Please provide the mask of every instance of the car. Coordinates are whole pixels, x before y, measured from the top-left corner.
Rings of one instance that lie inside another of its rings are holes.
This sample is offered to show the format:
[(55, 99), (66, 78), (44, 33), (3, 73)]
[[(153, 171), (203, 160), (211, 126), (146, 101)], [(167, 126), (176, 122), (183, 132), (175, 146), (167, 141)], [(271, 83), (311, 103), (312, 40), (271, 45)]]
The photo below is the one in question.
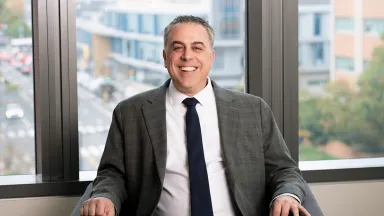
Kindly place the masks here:
[(18, 119), (23, 118), (24, 114), (24, 112), (22, 108), (19, 104), (13, 103), (9, 104), (7, 104), (6, 107), (5, 112), (7, 120), (8, 119)]
[(23, 75), (28, 75), (32, 73), (33, 71), (32, 65), (23, 65), (20, 70)]

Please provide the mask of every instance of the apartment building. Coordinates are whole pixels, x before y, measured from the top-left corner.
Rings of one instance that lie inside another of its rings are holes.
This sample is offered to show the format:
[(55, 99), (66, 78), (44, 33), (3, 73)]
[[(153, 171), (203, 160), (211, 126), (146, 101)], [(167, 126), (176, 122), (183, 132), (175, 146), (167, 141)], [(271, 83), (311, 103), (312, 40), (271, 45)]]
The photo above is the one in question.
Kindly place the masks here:
[(334, 58), (332, 59), (331, 70), (331, 75), (332, 79), (345, 78), (355, 82), (359, 76), (369, 64), (375, 47), (383, 44), (381, 37), (384, 32), (384, 0), (333, 0), (332, 4), (334, 32), (333, 35), (334, 40), (333, 51)]

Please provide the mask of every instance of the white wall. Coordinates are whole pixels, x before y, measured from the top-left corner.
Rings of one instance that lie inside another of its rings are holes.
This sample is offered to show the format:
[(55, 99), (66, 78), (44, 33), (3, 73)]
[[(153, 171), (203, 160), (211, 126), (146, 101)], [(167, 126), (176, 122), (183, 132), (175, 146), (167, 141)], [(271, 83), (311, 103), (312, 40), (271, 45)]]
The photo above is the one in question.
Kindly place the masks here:
[[(311, 188), (315, 195), (319, 204), (321, 207), (325, 216), (360, 216), (383, 215), (383, 207), (384, 181), (368, 181), (364, 182), (356, 182), (311, 184)], [(43, 197), (39, 198), (9, 199), (0, 200), (0, 214), (3, 215), (28, 216), (40, 216), (63, 215), (70, 215), (73, 208), (76, 204), (78, 197)]]

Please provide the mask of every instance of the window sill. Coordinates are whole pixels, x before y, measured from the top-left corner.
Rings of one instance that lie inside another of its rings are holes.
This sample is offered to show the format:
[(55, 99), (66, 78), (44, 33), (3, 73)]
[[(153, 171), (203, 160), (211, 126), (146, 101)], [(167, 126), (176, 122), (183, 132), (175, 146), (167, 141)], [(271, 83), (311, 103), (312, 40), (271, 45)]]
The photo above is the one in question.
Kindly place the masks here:
[(299, 161), (299, 167), (302, 171), (305, 180), (310, 183), (325, 182), (348, 181), (380, 180), (384, 179), (384, 158), (366, 158), (362, 159), (333, 160), (319, 161)]
[(324, 170), (345, 169), (363, 168), (372, 167), (384, 167), (384, 158), (363, 158), (359, 159), (347, 159), (331, 160), (309, 161), (299, 161), (299, 167), (302, 171), (319, 170)]
[(19, 198), (35, 197), (50, 196), (81, 196), (84, 192), (86, 188), (92, 179), (86, 176), (76, 181), (58, 181), (50, 182), (41, 180), (41, 175), (14, 175), (12, 176), (0, 176), (0, 199)]

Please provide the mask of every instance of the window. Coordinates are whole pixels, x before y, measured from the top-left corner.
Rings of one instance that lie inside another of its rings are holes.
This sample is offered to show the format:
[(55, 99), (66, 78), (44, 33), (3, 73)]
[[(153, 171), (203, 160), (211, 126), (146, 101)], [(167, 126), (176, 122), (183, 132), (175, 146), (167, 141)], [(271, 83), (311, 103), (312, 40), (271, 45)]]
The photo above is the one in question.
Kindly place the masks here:
[(336, 31), (345, 32), (353, 32), (354, 30), (354, 21), (352, 17), (348, 18), (349, 17), (336, 17), (335, 20)]
[(364, 30), (367, 34), (368, 33), (380, 35), (384, 33), (384, 18), (382, 19), (365, 19), (364, 22)]
[(320, 43), (316, 42), (311, 44), (312, 54), (312, 64), (315, 65), (320, 65), (324, 64), (324, 43)]
[(158, 25), (158, 30), (157, 34), (162, 36), (164, 33), (164, 28), (177, 16), (173, 15), (169, 15), (161, 14), (162, 15), (157, 15)]
[(149, 34), (154, 34), (155, 32), (155, 26), (154, 19), (154, 15), (142, 14), (140, 15), (139, 16), (140, 23), (139, 25), (140, 29), (140, 33)]
[(346, 71), (353, 71), (354, 69), (354, 60), (352, 58), (344, 57), (336, 57), (335, 61), (336, 69)]
[(368, 68), (370, 65), (370, 61), (364, 60), (363, 62), (363, 66), (364, 70), (368, 69)]
[(128, 31), (131, 32), (138, 32), (138, 25), (139, 27), (138, 19), (138, 15), (136, 14), (128, 14)]
[(118, 19), (117, 28), (118, 29), (122, 31), (127, 31), (127, 19), (126, 14), (122, 14), (121, 13), (117, 14)]
[(32, 30), (30, 25), (28, 25), (31, 19), (30, 13), (23, 15), (23, 10), (27, 11), (31, 6), (31, 1), (20, 1), (17, 3), (9, 4), (10, 1), (2, 1), (0, 4), (0, 59), (1, 63), (0, 70), (0, 165), (0, 175), (8, 175), (35, 174), (35, 147), (34, 100), (33, 73)]
[(122, 46), (122, 39), (120, 38), (111, 38), (110, 40), (111, 48), (111, 52), (122, 54), (123, 47)]
[(223, 53), (224, 51), (220, 49), (216, 49), (215, 52), (215, 57), (212, 68), (214, 70), (218, 70), (223, 69), (225, 65), (224, 60), (225, 62), (224, 57), (224, 53)]
[(320, 36), (321, 34), (321, 21), (322, 23), (321, 16), (322, 18), (321, 14), (317, 13), (315, 13), (314, 16), (314, 35), (316, 36)]
[(133, 40), (127, 40), (126, 43), (126, 55), (129, 57), (133, 57), (134, 49)]
[(228, 0), (219, 2), (222, 4), (221, 12), (222, 22), (221, 20), (220, 32), (219, 36), (220, 36), (227, 39), (235, 39), (239, 37), (240, 35), (240, 30), (241, 26), (240, 21), (241, 12), (236, 0)]
[(309, 82), (308, 80), (308, 85), (313, 86), (318, 86), (322, 85), (326, 83), (326, 80), (310, 80)]
[[(186, 11), (190, 8), (199, 6), (202, 10), (207, 12), (198, 16), (207, 18), (215, 16), (222, 16), (227, 20), (226, 33), (233, 36), (228, 39), (236, 38), (245, 42), (245, 38), (240, 38), (240, 32), (245, 32), (244, 25), (240, 25), (240, 17), (245, 15), (239, 12), (245, 2), (238, 0), (235, 7), (231, 4), (234, 9), (223, 15), (224, 7), (212, 7), (202, 1), (192, 1), (180, 3), (176, 2), (170, 3), (170, 8), (161, 8), (161, 13), (155, 14), (147, 1), (136, 1), (129, 4), (137, 4), (134, 8), (142, 8), (136, 12), (128, 5), (126, 9), (120, 5), (108, 5), (107, 9), (109, 13), (118, 14), (119, 26), (126, 27), (123, 21), (126, 15), (127, 32), (137, 33), (137, 37), (126, 34), (122, 34), (111, 29), (105, 28), (101, 31), (95, 31), (87, 26), (100, 26), (95, 19), (87, 20), (86, 25), (80, 25), (84, 22), (81, 17), (77, 17), (77, 43), (82, 43), (84, 35), (88, 38), (94, 38), (90, 42), (92, 61), (86, 57), (86, 69), (77, 73), (78, 93), (78, 116), (80, 171), (93, 171), (97, 169), (104, 147), (114, 107), (122, 100), (144, 91), (156, 88), (167, 80), (169, 76), (164, 64), (162, 55), (163, 47), (163, 30), (176, 16), (173, 8), (180, 8)], [(227, 43), (226, 39), (221, 38), (221, 43), (218, 48), (231, 55), (231, 64), (226, 65), (221, 53), (217, 52), (213, 70), (219, 68), (221, 73), (216, 74), (214, 79), (219, 85), (232, 89), (244, 89), (244, 66), (241, 61), (245, 51), (243, 43), (231, 44)], [(222, 23), (218, 20), (210, 22), (214, 29), (218, 29)], [(81, 51), (77, 59), (78, 63), (85, 60)], [(96, 9), (83, 7), (83, 11)], [(105, 9), (101, 7), (97, 10), (101, 12)]]
[[(372, 48), (372, 41), (363, 39), (342, 40), (345, 36), (338, 33), (343, 32), (354, 32), (354, 19), (361, 14), (370, 14), (365, 10), (369, 4), (364, 1), (360, 1), (363, 6), (352, 11), (351, 17), (337, 17), (337, 14), (345, 14), (345, 7), (340, 7), (342, 1), (336, 0), (330, 2), (329, 10), (333, 11), (330, 20), (335, 20), (335, 31), (321, 37), (333, 41), (329, 49), (324, 49), (322, 44), (317, 42), (312, 44), (312, 48), (314, 60), (329, 56), (335, 64), (322, 69), (319, 73), (313, 74), (299, 73), (299, 83), (308, 83), (304, 88), (300, 88), (298, 97), (299, 129), (299, 167), (310, 175), (314, 169), (317, 174), (329, 171), (333, 169), (340, 169), (340, 176), (353, 171), (344, 169), (365, 168), (384, 167), (384, 145), (382, 131), (384, 131), (384, 118), (381, 114), (384, 109), (384, 103), (382, 103), (382, 89), (384, 89), (384, 83), (379, 81), (383, 70), (384, 48), (384, 43), (378, 41), (376, 46)], [(362, 35), (366, 32), (383, 32), (384, 26), (380, 20), (369, 19), (364, 21), (365, 28), (360, 28), (360, 32), (356, 33), (355, 37)], [(299, 7), (305, 7), (316, 16), (320, 6), (304, 1), (299, 1)], [(309, 26), (300, 26), (300, 31), (310, 31)], [(329, 28), (331, 23), (324, 23), (323, 28)], [(298, 38), (300, 42), (308, 38)], [(373, 53), (368, 57), (362, 54)], [(301, 52), (302, 58), (307, 55)], [(371, 50), (366, 50), (367, 46)]]

